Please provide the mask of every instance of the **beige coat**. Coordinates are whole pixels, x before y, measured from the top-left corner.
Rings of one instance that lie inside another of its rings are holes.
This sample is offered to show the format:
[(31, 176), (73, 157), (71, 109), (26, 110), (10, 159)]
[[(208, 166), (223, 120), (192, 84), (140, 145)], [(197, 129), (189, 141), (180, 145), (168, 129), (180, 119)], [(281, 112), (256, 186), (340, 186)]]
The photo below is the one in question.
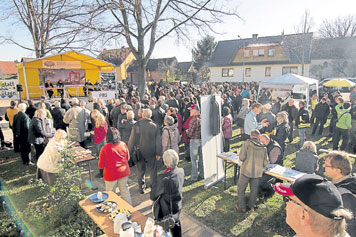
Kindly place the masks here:
[(57, 173), (59, 172), (61, 157), (59, 150), (62, 146), (58, 143), (52, 138), (49, 142), (45, 148), (44, 152), (41, 155), (38, 160), (37, 165), (38, 168), (49, 173)]
[(243, 144), (239, 154), (240, 160), (243, 161), (240, 172), (245, 176), (251, 178), (257, 178), (262, 177), (263, 173), (263, 168), (269, 163), (268, 159), (267, 150), (265, 146), (260, 142), (256, 139), (247, 139)]
[(65, 115), (63, 119), (64, 123), (69, 124), (68, 129), (68, 138), (73, 141), (81, 142), (85, 140), (85, 138), (84, 134), (86, 131), (86, 125), (88, 121), (87, 115), (86, 114), (84, 109), (78, 106), (74, 106), (68, 110)]

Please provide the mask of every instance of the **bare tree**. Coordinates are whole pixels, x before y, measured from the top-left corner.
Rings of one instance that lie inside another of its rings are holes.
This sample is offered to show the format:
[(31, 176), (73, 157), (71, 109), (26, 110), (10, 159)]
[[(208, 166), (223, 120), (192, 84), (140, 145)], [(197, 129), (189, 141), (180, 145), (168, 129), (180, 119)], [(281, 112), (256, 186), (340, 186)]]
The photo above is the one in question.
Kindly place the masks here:
[(34, 52), (36, 58), (42, 57), (52, 52), (60, 53), (64, 50), (73, 49), (81, 51), (89, 49), (83, 44), (92, 41), (93, 39), (88, 30), (83, 28), (84, 23), (90, 20), (91, 15), (83, 11), (86, 5), (85, 0), (81, 1), (71, 0), (12, 0), (5, 4), (5, 9), (2, 13), (2, 19), (6, 19), (15, 25), (18, 24), (25, 27), (32, 39), (32, 44), (23, 44), (22, 40), (13, 36), (14, 31), (0, 35), (0, 41), (8, 43), (14, 44), (24, 49)]
[(322, 23), (319, 30), (319, 34), (321, 38), (340, 38), (356, 36), (356, 16), (354, 15), (348, 15), (350, 16), (340, 17), (331, 20), (325, 19)]
[(310, 11), (307, 9), (306, 9), (300, 20), (299, 24), (294, 26), (294, 29), (295, 33), (308, 33), (312, 32), (312, 30), (315, 24), (314, 21), (313, 17), (311, 15)]
[(189, 39), (193, 30), (198, 33), (205, 34), (209, 31), (216, 32), (213, 23), (221, 23), (224, 15), (235, 16), (239, 18), (236, 12), (236, 8), (232, 7), (232, 3), (222, 0), (129, 0), (96, 0), (96, 2), (89, 11), (92, 11), (95, 16), (91, 22), (90, 28), (101, 34), (103, 42), (107, 42), (124, 37), (128, 45), (136, 58), (138, 65), (139, 89), (141, 97), (144, 94), (146, 65), (157, 43), (169, 35), (175, 36), (178, 40), (184, 38)]

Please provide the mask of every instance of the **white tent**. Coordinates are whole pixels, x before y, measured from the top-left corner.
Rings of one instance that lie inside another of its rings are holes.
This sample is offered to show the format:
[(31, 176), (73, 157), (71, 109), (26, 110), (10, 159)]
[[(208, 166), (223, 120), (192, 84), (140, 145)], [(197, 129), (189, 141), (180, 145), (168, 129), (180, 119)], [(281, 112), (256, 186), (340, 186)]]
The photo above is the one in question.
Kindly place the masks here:
[[(315, 89), (318, 95), (318, 80), (302, 76), (295, 74), (289, 73), (278, 77), (272, 78), (268, 80), (260, 82), (259, 91), (263, 88), (271, 88), (275, 91), (280, 91), (284, 92), (289, 91), (294, 93), (295, 94), (300, 94), (305, 95), (305, 99), (306, 99), (308, 104), (309, 104), (310, 90), (314, 90)], [(276, 97), (278, 93), (274, 94)]]

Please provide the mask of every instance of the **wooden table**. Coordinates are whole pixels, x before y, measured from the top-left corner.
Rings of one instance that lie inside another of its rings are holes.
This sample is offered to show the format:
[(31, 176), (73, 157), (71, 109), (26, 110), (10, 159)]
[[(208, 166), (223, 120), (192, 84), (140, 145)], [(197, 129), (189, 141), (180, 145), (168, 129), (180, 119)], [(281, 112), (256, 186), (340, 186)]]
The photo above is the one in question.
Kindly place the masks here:
[(236, 153), (231, 152), (227, 152), (226, 155), (222, 154), (218, 154), (217, 157), (223, 160), (224, 164), (224, 170), (225, 174), (224, 181), (224, 189), (226, 189), (226, 174), (227, 168), (232, 167), (233, 165), (234, 169), (234, 183), (236, 186), (237, 182), (237, 173), (240, 169), (242, 162), (238, 160), (240, 159), (229, 159), (229, 156), (234, 155), (235, 155), (238, 157)]
[[(72, 162), (80, 166), (82, 166), (82, 164), (87, 165), (89, 173), (89, 177), (91, 182), (94, 183), (91, 171), (91, 166), (90, 161), (95, 159), (97, 158), (89, 153), (88, 154), (81, 157), (76, 157)], [(77, 146), (74, 148), (78, 153), (83, 152), (87, 150), (87, 149), (84, 148), (79, 146)]]
[(297, 171), (292, 169), (286, 168), (282, 166), (274, 164), (270, 164), (265, 167), (264, 168), (264, 173), (279, 179), (292, 183), (298, 178), (304, 175), (305, 173)]
[[(83, 200), (79, 202), (79, 205), (97, 225), (107, 236), (119, 236), (119, 234), (114, 234), (114, 222), (109, 219), (109, 213), (101, 213), (96, 210), (96, 205), (99, 203), (92, 203), (88, 198), (92, 195), (89, 195)], [(108, 190), (109, 198), (105, 201), (115, 201), (118, 205), (118, 209), (123, 208), (129, 210), (132, 214), (130, 221), (139, 223), (137, 224), (141, 225), (142, 234), (147, 218), (133, 207), (113, 192)]]

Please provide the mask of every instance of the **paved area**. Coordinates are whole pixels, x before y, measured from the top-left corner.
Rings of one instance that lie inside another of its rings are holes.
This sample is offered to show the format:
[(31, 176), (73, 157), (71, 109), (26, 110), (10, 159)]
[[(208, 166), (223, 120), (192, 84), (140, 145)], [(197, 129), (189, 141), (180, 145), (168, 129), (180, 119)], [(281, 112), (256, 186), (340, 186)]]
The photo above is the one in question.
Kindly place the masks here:
[[(222, 236), (208, 227), (196, 220), (190, 217), (183, 212), (180, 217), (182, 226), (183, 236), (188, 237), (217, 237)], [(149, 198), (149, 193), (141, 194), (140, 195), (137, 183), (130, 179), (128, 182), (131, 195), (133, 206), (144, 215), (148, 217), (152, 217), (152, 202)], [(86, 180), (89, 180), (89, 173), (86, 165), (85, 167), (85, 171), (83, 174), (83, 179), (82, 187), (87, 195), (99, 191), (105, 191), (105, 186), (103, 178), (95, 178), (94, 176), (99, 173), (97, 164), (99, 160), (92, 160), (90, 164), (91, 164), (93, 179), (93, 186), (99, 188), (94, 191), (89, 188), (85, 183)], [(2, 125), (5, 138), (8, 141), (12, 141), (12, 131), (8, 128), (7, 128), (6, 124), (2, 122), (1, 125)]]

